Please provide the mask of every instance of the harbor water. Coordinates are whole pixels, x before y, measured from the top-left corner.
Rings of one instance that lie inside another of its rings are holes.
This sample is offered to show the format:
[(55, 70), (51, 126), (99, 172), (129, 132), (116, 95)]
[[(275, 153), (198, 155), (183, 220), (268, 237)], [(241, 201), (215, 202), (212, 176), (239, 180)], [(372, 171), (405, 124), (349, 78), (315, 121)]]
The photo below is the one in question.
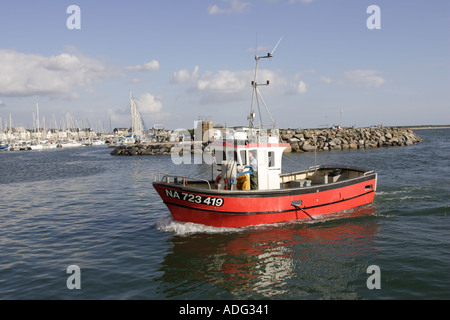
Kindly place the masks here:
[[(175, 165), (169, 156), (113, 156), (105, 145), (43, 151), (0, 152), (0, 299), (64, 299), (235, 300), (275, 299), (279, 300), (310, 299), (450, 299), (450, 129), (416, 130), (423, 142), (413, 146), (324, 152), (312, 153), (292, 153), (284, 155), (284, 172), (297, 171), (316, 164), (347, 164), (371, 168), (378, 173), (378, 187), (373, 204), (304, 223), (296, 222), (236, 229), (223, 229), (173, 221), (168, 210), (151, 186), (156, 172), (168, 172), (187, 176), (212, 177), (211, 167), (205, 164)], [(68, 266), (78, 266), (78, 288), (70, 288), (72, 274)]]

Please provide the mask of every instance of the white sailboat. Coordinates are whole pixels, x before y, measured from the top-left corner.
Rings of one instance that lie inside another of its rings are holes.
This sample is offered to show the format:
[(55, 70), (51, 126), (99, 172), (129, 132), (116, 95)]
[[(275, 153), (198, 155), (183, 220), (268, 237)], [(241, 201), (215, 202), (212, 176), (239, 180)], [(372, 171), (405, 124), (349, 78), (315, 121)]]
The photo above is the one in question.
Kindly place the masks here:
[(132, 95), (131, 89), (129, 92), (130, 102), (131, 126), (131, 133), (127, 136), (122, 136), (110, 143), (108, 147), (117, 147), (123, 145), (131, 145), (137, 142), (141, 143), (148, 140), (147, 133), (146, 135), (147, 130), (135, 100)]
[(130, 100), (131, 122), (131, 138), (134, 138), (136, 142), (137, 141), (141, 141), (145, 139), (146, 141), (147, 137), (147, 133), (146, 135), (147, 130), (135, 100), (134, 100), (131, 90), (130, 91)]
[(72, 139), (66, 139), (68, 140), (63, 140), (59, 142), (58, 147), (64, 148), (68, 148), (81, 147), (82, 145), (83, 144)]
[[(40, 127), (39, 110), (39, 106), (37, 102), (36, 104), (36, 119), (35, 124), (34, 137), (32, 137), (28, 145), (31, 150), (45, 150), (54, 149), (58, 146), (57, 145), (54, 141), (55, 140), (41, 140), (43, 135)], [(44, 119), (44, 132), (45, 130), (45, 117)]]
[(80, 142), (75, 140), (73, 132), (75, 127), (74, 126), (74, 122), (70, 114), (68, 112), (66, 116), (67, 127), (66, 131), (67, 133), (66, 138), (61, 139), (58, 143), (58, 147), (63, 148), (69, 148), (80, 147), (84, 145)]
[(31, 150), (39, 150), (50, 149), (48, 148), (44, 148), (44, 146), (40, 139), (41, 137), (40, 125), (39, 120), (39, 106), (37, 102), (36, 105), (36, 113), (35, 130), (33, 130), (34, 136), (31, 140), (29, 146)]
[(101, 145), (105, 145), (105, 141), (100, 139), (93, 139), (91, 145), (94, 146)]

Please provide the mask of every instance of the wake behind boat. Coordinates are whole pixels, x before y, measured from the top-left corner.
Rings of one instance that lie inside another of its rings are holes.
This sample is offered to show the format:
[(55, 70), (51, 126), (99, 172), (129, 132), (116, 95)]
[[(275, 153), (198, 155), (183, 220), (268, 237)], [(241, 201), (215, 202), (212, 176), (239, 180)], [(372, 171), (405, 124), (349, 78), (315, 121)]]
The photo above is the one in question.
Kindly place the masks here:
[[(260, 57), (256, 56), (255, 78), (252, 82), (253, 94), (248, 129), (234, 135), (224, 134), (223, 139), (216, 140), (210, 144), (209, 152), (218, 170), (216, 178), (209, 180), (159, 173), (152, 184), (170, 211), (175, 221), (189, 222), (218, 227), (241, 227), (298, 220), (314, 220), (315, 217), (373, 203), (377, 180), (377, 174), (369, 169), (350, 166), (315, 166), (301, 171), (290, 173), (282, 173), (282, 156), (285, 149), (290, 144), (280, 143), (279, 132), (260, 94), (258, 86), (270, 83), (258, 84), (256, 78), (259, 59), (273, 57), (270, 52), (267, 56)], [(264, 105), (272, 121), (270, 128), (254, 124), (255, 116), (253, 105), (255, 101)]]

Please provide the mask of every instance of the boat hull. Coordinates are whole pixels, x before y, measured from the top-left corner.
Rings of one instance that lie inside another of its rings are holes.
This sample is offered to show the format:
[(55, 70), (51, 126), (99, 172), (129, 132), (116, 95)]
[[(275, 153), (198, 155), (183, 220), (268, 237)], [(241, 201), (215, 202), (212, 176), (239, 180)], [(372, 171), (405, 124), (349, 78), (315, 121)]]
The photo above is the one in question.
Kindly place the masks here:
[(311, 220), (315, 217), (369, 204), (373, 202), (376, 186), (377, 173), (373, 173), (341, 182), (303, 187), (276, 190), (250, 191), (207, 190), (198, 188), (161, 182), (154, 182), (153, 185), (170, 211), (175, 221), (191, 222), (216, 227), (242, 227), (256, 225), (277, 223), (296, 220)]

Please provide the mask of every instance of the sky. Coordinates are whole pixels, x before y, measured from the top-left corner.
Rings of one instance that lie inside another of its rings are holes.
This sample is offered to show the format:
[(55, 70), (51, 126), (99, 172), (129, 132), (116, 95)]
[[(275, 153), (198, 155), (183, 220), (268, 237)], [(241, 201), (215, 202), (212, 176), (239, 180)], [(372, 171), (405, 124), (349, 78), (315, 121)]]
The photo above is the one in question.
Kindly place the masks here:
[(52, 128), (65, 126), (68, 118), (79, 127), (91, 127), (98, 131), (109, 131), (112, 127), (130, 127), (129, 91), (134, 96), (147, 128), (159, 123), (170, 129), (191, 129), (197, 119), (211, 119), (213, 123), (230, 126), (248, 125), (247, 117), (250, 111), (256, 55), (263, 56), (275, 49), (272, 59), (259, 59), (257, 83), (270, 81), (270, 85), (257, 87), (279, 128), (314, 128), (335, 125), (345, 126), (450, 124), (450, 0), (440, 0), (179, 0), (157, 1), (16, 0), (0, 2), (0, 129), (6, 125), (34, 127), (38, 103), (40, 124)]

